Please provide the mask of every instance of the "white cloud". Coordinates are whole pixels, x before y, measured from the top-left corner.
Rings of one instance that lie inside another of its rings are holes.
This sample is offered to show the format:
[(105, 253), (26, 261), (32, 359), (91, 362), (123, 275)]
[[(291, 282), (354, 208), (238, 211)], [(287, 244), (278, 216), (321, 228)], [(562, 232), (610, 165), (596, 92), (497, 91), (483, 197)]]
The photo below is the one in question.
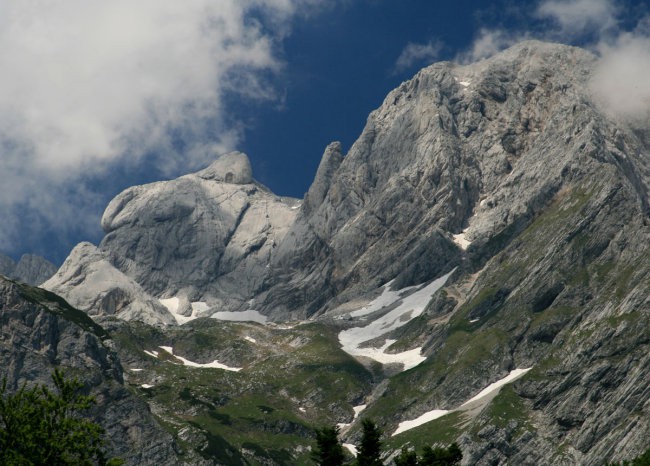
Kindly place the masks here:
[(620, 4), (612, 0), (542, 0), (529, 18), (552, 20), (541, 30), (527, 30), (481, 29), (470, 48), (456, 57), (459, 62), (466, 63), (486, 58), (522, 40), (532, 38), (562, 42), (570, 44), (577, 42), (595, 52), (600, 57), (590, 84), (590, 89), (597, 101), (610, 111), (627, 117), (646, 118), (650, 117), (650, 17), (640, 18), (636, 27), (633, 31), (624, 30), (620, 18), (627, 13)]
[(602, 32), (613, 28), (617, 25), (616, 17), (618, 9), (612, 0), (545, 0), (539, 4), (536, 14), (540, 17), (549, 19), (558, 25), (560, 29), (558, 32), (562, 37), (571, 38), (589, 32)]
[(442, 44), (438, 41), (430, 41), (425, 44), (410, 43), (403, 49), (395, 63), (394, 70), (396, 72), (401, 72), (411, 67), (416, 64), (429, 64), (437, 58), (442, 48)]
[[(296, 14), (309, 13), (325, 2), (321, 0), (65, 0), (0, 0), (0, 175), (0, 213), (9, 214), (18, 204), (31, 206), (46, 217), (53, 214), (42, 205), (49, 199), (58, 201), (56, 220), (60, 228), (76, 220), (74, 215), (66, 218), (68, 210), (84, 211), (89, 208), (82, 194), (84, 187), (72, 188), (84, 175), (101, 173), (116, 163), (137, 163), (146, 154), (154, 154), (160, 170), (172, 172), (198, 166), (213, 158), (215, 153), (232, 149), (240, 139), (242, 129), (228, 118), (223, 96), (235, 93), (242, 98), (258, 100), (276, 99), (276, 94), (268, 79), (282, 67), (277, 51)], [(4, 221), (0, 231), (0, 248), (9, 249), (16, 232)], [(182, 153), (177, 151), (179, 134), (184, 143)]]
[(461, 63), (469, 63), (488, 58), (514, 44), (526, 38), (525, 34), (514, 31), (508, 31), (500, 29), (493, 29), (481, 28), (476, 38), (469, 49), (456, 57), (456, 60)]
[(624, 33), (611, 43), (602, 43), (598, 46), (601, 56), (591, 86), (595, 96), (610, 110), (621, 115), (631, 117), (650, 117), (650, 36), (637, 33)]

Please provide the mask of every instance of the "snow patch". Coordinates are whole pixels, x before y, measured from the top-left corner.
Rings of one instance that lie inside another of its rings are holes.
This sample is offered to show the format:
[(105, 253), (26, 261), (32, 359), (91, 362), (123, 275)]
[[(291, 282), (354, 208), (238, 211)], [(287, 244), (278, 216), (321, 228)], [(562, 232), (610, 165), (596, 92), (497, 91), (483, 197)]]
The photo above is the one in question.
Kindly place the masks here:
[(361, 405), (353, 407), (354, 415), (354, 419), (356, 419), (359, 415), (367, 406), (367, 404), (362, 404), (364, 405)]
[(392, 437), (401, 433), (419, 426), (443, 416), (451, 412), (447, 410), (433, 410), (428, 412), (427, 412), (415, 419), (406, 421), (400, 422), (397, 429), (393, 432)]
[(473, 319), (469, 320), (469, 323), (474, 323), (479, 321), (480, 319), (478, 318)]
[(306, 409), (303, 407), (300, 407), (298, 408), (299, 410), (300, 411), (304, 413), (306, 413)]
[(471, 83), (471, 81), (459, 81), (459, 84), (464, 87), (468, 87)]
[(352, 455), (356, 457), (358, 452), (356, 446), (352, 444), (345, 443), (341, 445), (348, 450)]
[(211, 317), (215, 319), (227, 321), (236, 321), (240, 322), (245, 321), (251, 321), (261, 323), (266, 323), (267, 317), (255, 310), (249, 310), (245, 311), (236, 312), (226, 311), (221, 311), (214, 313)]
[(471, 241), (467, 240), (465, 234), (465, 229), (464, 231), (458, 234), (453, 235), (453, 239), (454, 243), (458, 245), (461, 249), (466, 250), (467, 248), (471, 243)]
[(352, 317), (361, 317), (377, 311), (394, 303), (400, 299), (402, 295), (417, 287), (409, 287), (399, 290), (391, 291), (390, 288), (394, 280), (392, 280), (384, 285), (383, 288), (382, 294), (365, 306), (348, 314)]
[(133, 372), (140, 372), (144, 370), (140, 368), (139, 368), (131, 368), (130, 371)]
[(141, 385), (141, 388), (147, 389), (155, 387), (153, 386), (155, 385), (146, 384), (146, 383)]
[(461, 407), (465, 406), (471, 403), (487, 396), (498, 390), (503, 386), (519, 378), (533, 368), (519, 369), (515, 369), (509, 373), (506, 377), (498, 381), (491, 384), (472, 398), (464, 403)]
[(208, 368), (214, 368), (221, 369), (229, 371), (238, 372), (243, 368), (237, 368), (228, 366), (218, 362), (218, 360), (215, 360), (209, 363), (196, 363), (178, 355), (174, 355), (172, 347), (164, 346), (160, 346), (160, 348), (167, 352), (183, 363), (183, 365), (191, 367)]
[(159, 299), (160, 303), (167, 308), (170, 313), (175, 314), (178, 312), (179, 305), (180, 301), (178, 297), (173, 297), (171, 298), (163, 299)]
[(384, 290), (380, 296), (364, 307), (350, 314), (352, 316), (359, 316), (366, 315), (386, 307), (394, 305), (396, 307), (364, 327), (355, 327), (339, 332), (339, 341), (344, 351), (353, 356), (363, 356), (368, 357), (384, 364), (393, 363), (402, 363), (405, 370), (416, 366), (427, 358), (420, 355), (421, 347), (400, 353), (394, 354), (385, 353), (385, 350), (396, 340), (386, 340), (381, 348), (361, 347), (362, 344), (386, 334), (404, 325), (422, 313), (429, 302), (433, 294), (442, 288), (455, 269), (407, 296), (402, 296), (416, 287), (411, 287), (396, 291), (387, 291), (390, 283), (384, 286)]
[(245, 336), (244, 338), (245, 340), (253, 343), (257, 343), (256, 339), (253, 338), (249, 336)]
[(159, 353), (157, 351), (153, 350), (152, 351), (144, 350), (144, 353), (152, 357), (157, 358)]
[(516, 380), (532, 369), (532, 367), (523, 369), (515, 369), (502, 379), (491, 384), (476, 395), (457, 408), (450, 410), (443, 410), (435, 409), (423, 414), (416, 419), (400, 422), (397, 429), (393, 432), (391, 436), (397, 435), (401, 433), (419, 426), (455, 411), (463, 411), (472, 403), (480, 400), (498, 392), (503, 386)]
[(206, 302), (198, 301), (197, 302), (193, 302), (191, 303), (192, 311), (193, 309), (192, 315), (197, 315), (201, 313), (204, 313), (208, 311), (209, 307)]

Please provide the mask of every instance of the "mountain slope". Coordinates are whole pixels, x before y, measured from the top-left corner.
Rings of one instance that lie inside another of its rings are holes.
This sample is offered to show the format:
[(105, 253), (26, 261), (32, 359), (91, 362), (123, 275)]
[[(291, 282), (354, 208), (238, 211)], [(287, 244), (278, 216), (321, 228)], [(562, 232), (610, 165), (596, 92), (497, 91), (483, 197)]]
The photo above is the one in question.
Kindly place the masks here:
[(67, 377), (77, 377), (84, 383), (84, 389), (97, 399), (97, 405), (92, 409), (91, 417), (105, 429), (106, 448), (109, 456), (121, 457), (128, 465), (143, 464), (177, 464), (177, 456), (173, 449), (170, 436), (160, 428), (145, 403), (130, 393), (124, 386), (122, 369), (105, 330), (81, 312), (71, 307), (59, 297), (43, 290), (16, 283), (0, 278), (0, 379), (6, 380), (9, 392), (19, 389), (25, 383), (46, 383), (51, 385), (50, 375), (55, 367), (62, 368)]
[[(97, 250), (82, 244), (45, 286), (77, 302), (87, 313), (169, 325), (209, 316), (276, 321), (308, 320), (290, 330), (296, 341), (312, 341), (314, 329), (327, 337), (325, 359), (298, 369), (283, 357), (300, 356), (273, 339), (272, 353), (254, 351), (242, 341), (245, 325), (211, 321), (207, 346), (217, 348), (225, 330), (240, 336), (229, 341), (239, 352), (222, 347), (210, 354), (226, 365), (245, 369), (227, 378), (229, 396), (244, 403), (251, 395), (247, 367), (268, 379), (274, 370), (290, 368), (294, 378), (308, 367), (338, 374), (335, 335), (342, 347), (364, 365), (362, 382), (351, 389), (355, 396), (341, 397), (334, 386), (323, 386), (324, 398), (337, 400), (329, 416), (315, 403), (313, 413), (299, 414), (309, 396), (295, 393), (292, 379), (263, 385), (254, 397), (298, 431), (317, 422), (351, 423), (342, 434), (349, 443), (360, 437), (352, 407), (365, 405), (363, 416), (373, 417), (387, 433), (390, 448), (459, 440), (467, 464), (593, 464), (633, 457), (650, 447), (649, 351), (650, 227), (650, 123), (612, 115), (600, 106), (588, 87), (598, 58), (582, 49), (529, 40), (485, 61), (464, 66), (448, 63), (433, 64), (389, 94), (345, 156), (338, 142), (327, 146), (313, 184), (302, 202), (277, 197), (253, 181), (245, 155), (229, 154), (204, 171), (167, 182), (130, 188), (111, 202), (102, 220), (107, 235)], [(211, 402), (194, 404), (193, 419), (201, 432), (227, 437), (231, 444), (253, 443), (270, 463), (290, 464), (308, 444), (308, 433), (280, 441), (282, 454), (270, 454), (279, 445), (260, 434), (269, 424), (238, 419), (243, 438), (223, 420), (235, 412)], [(167, 393), (185, 393), (182, 381), (152, 395), (164, 416), (184, 425)], [(144, 339), (157, 346), (200, 328), (203, 319), (176, 328), (159, 327), (160, 336)], [(140, 324), (122, 324), (121, 357), (135, 358), (127, 343)], [(164, 364), (155, 369), (163, 381), (172, 378)], [(503, 381), (509, 382), (487, 394), (483, 391)], [(213, 362), (204, 353), (200, 363)], [(267, 323), (265, 332), (279, 331)]]

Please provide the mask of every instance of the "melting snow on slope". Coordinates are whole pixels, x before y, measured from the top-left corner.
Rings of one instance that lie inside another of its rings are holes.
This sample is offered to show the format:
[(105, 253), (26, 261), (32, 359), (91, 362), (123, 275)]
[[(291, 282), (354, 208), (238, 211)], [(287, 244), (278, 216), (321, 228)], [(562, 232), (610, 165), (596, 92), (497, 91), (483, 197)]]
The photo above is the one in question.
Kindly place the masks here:
[(454, 411), (462, 411), (470, 404), (497, 393), (503, 386), (519, 378), (529, 371), (533, 367), (524, 369), (516, 369), (512, 371), (504, 378), (491, 384), (472, 398), (468, 400), (459, 407), (452, 410), (433, 410), (423, 414), (417, 418), (399, 423), (398, 427), (392, 435), (393, 436), (414, 428), (436, 419)]
[(352, 455), (356, 457), (358, 452), (356, 446), (352, 444), (345, 443), (341, 445), (346, 448)]
[(398, 427), (392, 435), (393, 436), (429, 422), (445, 415), (451, 411), (445, 410), (432, 410), (422, 415), (415, 419), (406, 421), (399, 423)]
[[(362, 404), (364, 405), (355, 406), (353, 407), (354, 415), (352, 422), (357, 419), (359, 415), (367, 406), (367, 404)], [(337, 426), (338, 426), (340, 430), (342, 430), (350, 426), (353, 423), (338, 423)]]
[(362, 404), (364, 405), (361, 405), (353, 407), (354, 415), (354, 419), (356, 419), (359, 415), (367, 406), (367, 404)]
[[(422, 313), (429, 302), (433, 294), (445, 284), (455, 269), (447, 274), (435, 280), (430, 284), (414, 292), (408, 296), (401, 298), (406, 290), (401, 290), (397, 292), (387, 292), (387, 286), (384, 287), (384, 292), (377, 299), (358, 311), (363, 315), (396, 303), (396, 307), (366, 326), (347, 329), (339, 333), (339, 339), (343, 350), (354, 356), (365, 356), (385, 364), (390, 363), (402, 363), (405, 370), (412, 368), (426, 359), (420, 355), (421, 348), (416, 348), (412, 350), (395, 354), (389, 354), (384, 351), (396, 340), (386, 340), (382, 348), (360, 347), (363, 343), (379, 337), (402, 326)], [(397, 297), (391, 302), (388, 296)]]
[(383, 286), (383, 290), (381, 295), (365, 306), (357, 310), (350, 313), (350, 317), (361, 317), (372, 313), (392, 304), (401, 298), (402, 295), (416, 287), (408, 287), (400, 290), (392, 291), (389, 289), (394, 281), (393, 280)]
[(144, 353), (153, 357), (156, 358), (158, 357), (158, 352), (154, 350), (151, 351), (145, 350), (144, 349)]
[(186, 316), (179, 313), (180, 301), (179, 297), (170, 297), (172, 298), (159, 299), (160, 303), (168, 309), (179, 325), (181, 325), (197, 318), (203, 313), (207, 312), (209, 308), (207, 303), (199, 301), (191, 303), (192, 312), (190, 316)]
[(467, 248), (471, 243), (471, 241), (467, 240), (465, 236), (465, 229), (464, 231), (458, 234), (453, 235), (453, 239), (454, 243), (458, 245), (461, 249), (466, 250)]
[(249, 336), (245, 336), (244, 338), (245, 340), (250, 342), (252, 343), (256, 343), (256, 339), (253, 338)]
[(235, 312), (225, 311), (221, 311), (214, 313), (211, 317), (219, 320), (232, 321), (252, 321), (260, 323), (266, 323), (267, 317), (255, 310), (248, 310), (246, 311)]
[(464, 403), (461, 408), (471, 403), (487, 396), (498, 390), (503, 386), (513, 381), (522, 376), (529, 371), (532, 367), (531, 368), (521, 369), (515, 369), (509, 373), (506, 377), (498, 381), (491, 384), (472, 398)]
[(149, 384), (145, 384), (147, 383), (141, 385), (141, 388), (147, 389), (155, 387), (154, 386)]
[(197, 363), (189, 360), (183, 357), (173, 354), (173, 348), (166, 346), (160, 346), (160, 348), (172, 355), (177, 359), (183, 362), (184, 365), (192, 367), (209, 368), (214, 368), (237, 372), (243, 368), (236, 368), (225, 365), (215, 360), (209, 363)]

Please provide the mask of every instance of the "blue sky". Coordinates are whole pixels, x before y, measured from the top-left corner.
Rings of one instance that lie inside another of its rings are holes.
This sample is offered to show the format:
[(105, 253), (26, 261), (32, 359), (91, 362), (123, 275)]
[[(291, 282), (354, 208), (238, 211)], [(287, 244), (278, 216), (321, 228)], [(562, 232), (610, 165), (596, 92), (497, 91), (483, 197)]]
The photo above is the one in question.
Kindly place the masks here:
[[(278, 194), (301, 197), (311, 182), (325, 145), (339, 139), (346, 151), (361, 132), (369, 112), (380, 105), (385, 95), (424, 66), (438, 60), (480, 60), (524, 38), (539, 38), (589, 47), (604, 57), (625, 57), (620, 67), (630, 66), (632, 78), (650, 68), (650, 24), (646, 2), (606, 0), (467, 1), (399, 0), (153, 0), (68, 0), (64, 2), (27, 2), (23, 0), (0, 0), (0, 89), (0, 216), (0, 251), (17, 258), (24, 252), (36, 252), (60, 264), (74, 244), (85, 239), (98, 244), (102, 236), (98, 221), (108, 201), (121, 190), (134, 184), (173, 178), (206, 165), (220, 153), (234, 149), (246, 152), (251, 159), (255, 177)], [(646, 84), (633, 82), (644, 99), (631, 95), (630, 102), (642, 102), (650, 93)]]

